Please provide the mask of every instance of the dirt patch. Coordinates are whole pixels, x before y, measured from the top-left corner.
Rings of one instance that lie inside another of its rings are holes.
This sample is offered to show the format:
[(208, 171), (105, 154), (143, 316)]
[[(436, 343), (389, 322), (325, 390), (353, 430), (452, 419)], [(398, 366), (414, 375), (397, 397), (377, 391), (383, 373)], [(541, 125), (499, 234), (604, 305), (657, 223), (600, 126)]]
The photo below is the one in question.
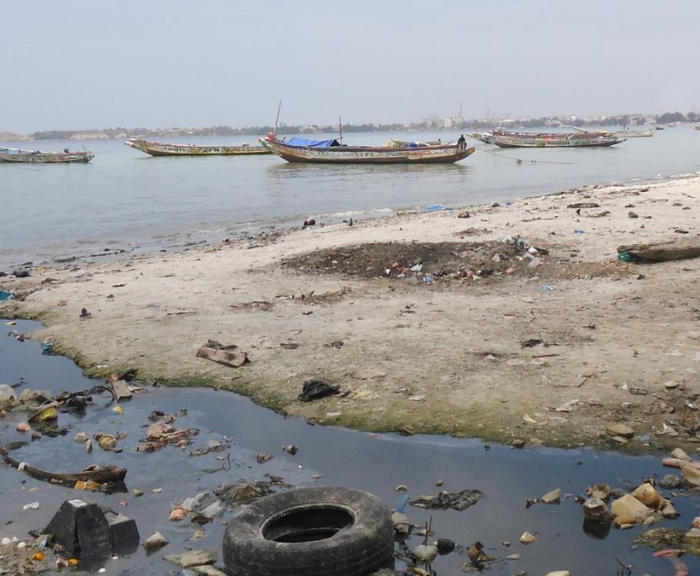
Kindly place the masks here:
[(561, 248), (549, 247), (540, 243), (532, 247), (516, 239), (509, 244), (501, 240), (478, 242), (400, 243), (396, 242), (376, 243), (322, 250), (302, 255), (282, 261), (283, 266), (303, 272), (321, 274), (338, 274), (365, 279), (422, 280), (426, 282), (442, 282), (479, 279), (492, 281), (537, 276), (543, 279), (572, 279), (588, 277), (617, 276), (622, 277), (632, 274), (632, 269), (623, 263), (614, 262), (577, 262)]

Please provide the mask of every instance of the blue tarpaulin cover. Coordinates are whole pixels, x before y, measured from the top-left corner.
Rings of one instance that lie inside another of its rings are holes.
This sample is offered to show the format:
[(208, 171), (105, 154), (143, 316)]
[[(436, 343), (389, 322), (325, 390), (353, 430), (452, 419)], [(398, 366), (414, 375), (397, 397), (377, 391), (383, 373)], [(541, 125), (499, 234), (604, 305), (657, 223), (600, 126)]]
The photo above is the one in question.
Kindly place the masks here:
[(296, 137), (292, 137), (286, 142), (290, 146), (305, 147), (309, 146), (312, 147), (327, 148), (333, 146), (338, 146), (339, 144), (336, 139), (322, 140), (313, 140), (302, 138)]

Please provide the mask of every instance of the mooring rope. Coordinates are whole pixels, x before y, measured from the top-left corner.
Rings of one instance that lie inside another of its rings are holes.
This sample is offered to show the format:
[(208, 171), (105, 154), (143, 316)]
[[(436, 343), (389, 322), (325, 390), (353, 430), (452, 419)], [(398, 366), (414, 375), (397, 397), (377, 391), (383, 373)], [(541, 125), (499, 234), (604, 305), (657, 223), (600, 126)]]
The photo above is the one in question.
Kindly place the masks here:
[(539, 163), (546, 164), (571, 165), (576, 164), (572, 162), (549, 161), (547, 160), (523, 160), (525, 159), (510, 156), (494, 151), (486, 149), (483, 145), (477, 145), (476, 148), (481, 151), (486, 153), (491, 154), (496, 157), (505, 159), (512, 160), (519, 164), (526, 162), (533, 164)]

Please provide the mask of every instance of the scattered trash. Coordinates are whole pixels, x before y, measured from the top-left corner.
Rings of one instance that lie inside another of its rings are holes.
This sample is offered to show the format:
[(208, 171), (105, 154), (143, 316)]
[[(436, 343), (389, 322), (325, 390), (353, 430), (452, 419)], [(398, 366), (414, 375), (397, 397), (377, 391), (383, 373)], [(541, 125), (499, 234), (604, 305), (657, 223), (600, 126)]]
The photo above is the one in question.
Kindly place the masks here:
[(27, 511), (28, 510), (36, 510), (40, 507), (40, 503), (38, 502), (34, 502), (29, 504), (23, 505), (23, 510)]
[(308, 402), (332, 395), (338, 394), (340, 390), (339, 386), (331, 386), (320, 380), (312, 380), (304, 381), (302, 391), (298, 397), (302, 402)]
[(36, 479), (56, 484), (60, 484), (71, 487), (75, 486), (76, 482), (81, 481), (86, 482), (93, 481), (100, 484), (111, 483), (122, 483), (127, 473), (127, 470), (119, 467), (108, 465), (103, 467), (96, 465), (89, 466), (83, 472), (75, 473), (54, 473), (41, 470), (28, 465), (9, 456), (7, 451), (4, 446), (0, 445), (0, 455), (7, 464), (19, 470)]
[(283, 446), (283, 450), (291, 455), (295, 455), (298, 451), (298, 447), (295, 445), (285, 445), (287, 446)]
[(534, 535), (526, 531), (521, 536), (519, 540), (521, 543), (527, 545), (532, 543), (536, 541), (538, 539)]
[(124, 550), (136, 547), (140, 538), (135, 521), (123, 515), (93, 503), (87, 503), (79, 499), (72, 499), (64, 502), (42, 533), (50, 535), (53, 542), (61, 545), (70, 556), (81, 558), (100, 556), (119, 550)]
[(458, 511), (462, 511), (470, 507), (475, 504), (484, 497), (484, 493), (479, 490), (464, 490), (457, 493), (441, 492), (436, 496), (422, 496), (410, 501), (410, 505), (421, 508), (428, 509), (444, 509), (451, 508)]
[(42, 345), (42, 355), (53, 355), (53, 351), (54, 345), (52, 342), (47, 342), (43, 344)]
[(0, 290), (0, 301), (4, 301), (8, 300), (13, 297), (13, 296), (12, 292), (4, 290)]

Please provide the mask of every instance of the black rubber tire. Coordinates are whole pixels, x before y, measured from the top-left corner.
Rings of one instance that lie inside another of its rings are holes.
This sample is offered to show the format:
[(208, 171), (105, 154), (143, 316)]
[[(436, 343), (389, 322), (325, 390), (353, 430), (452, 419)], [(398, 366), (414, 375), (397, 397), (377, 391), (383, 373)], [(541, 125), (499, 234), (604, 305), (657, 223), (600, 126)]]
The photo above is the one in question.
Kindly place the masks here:
[[(393, 564), (394, 544), (394, 532), (390, 512), (380, 499), (366, 492), (339, 487), (312, 487), (285, 491), (265, 497), (249, 506), (242, 508), (241, 513), (230, 521), (224, 535), (223, 544), (224, 570), (229, 576), (366, 576)], [(265, 538), (264, 532), (274, 520), (292, 512), (322, 508), (341, 509), (352, 516), (353, 523), (331, 537), (309, 542), (279, 542)]]

